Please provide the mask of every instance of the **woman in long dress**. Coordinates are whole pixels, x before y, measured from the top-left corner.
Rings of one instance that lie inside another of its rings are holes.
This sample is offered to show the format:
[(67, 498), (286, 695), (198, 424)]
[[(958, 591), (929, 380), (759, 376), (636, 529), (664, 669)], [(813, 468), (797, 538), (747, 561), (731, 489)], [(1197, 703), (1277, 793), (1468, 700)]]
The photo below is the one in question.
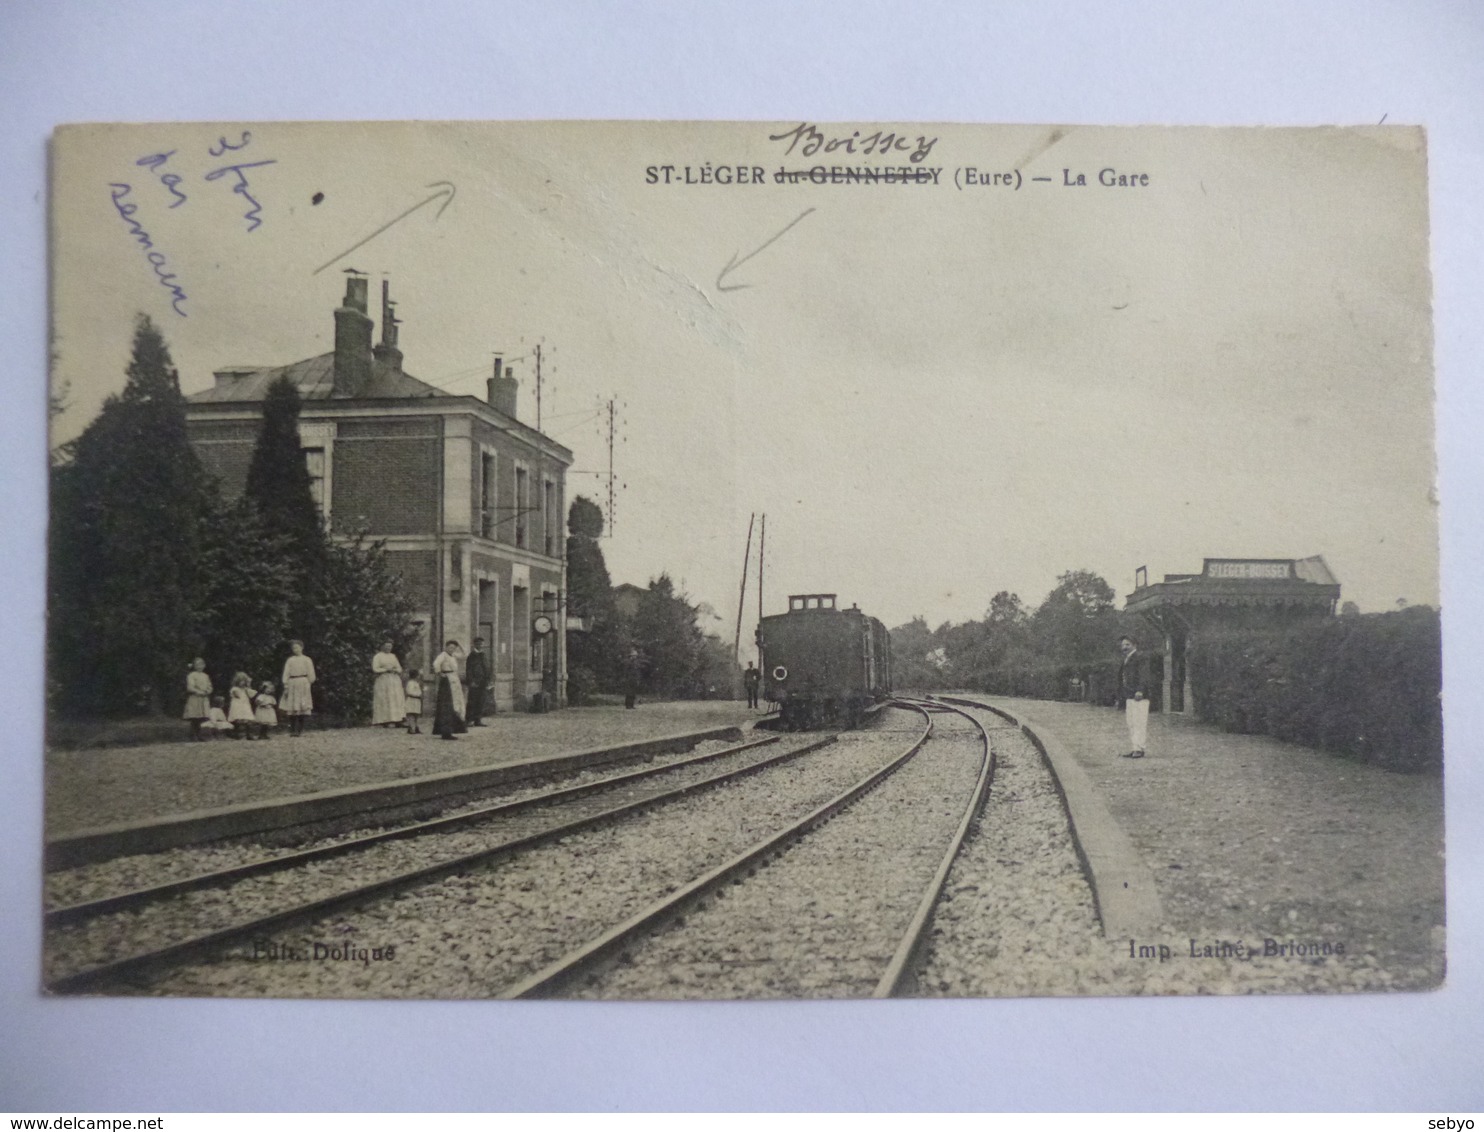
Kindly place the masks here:
[(292, 640), (290, 644), (292, 655), (287, 659), (283, 670), (281, 684), (283, 691), (279, 706), (282, 713), (288, 717), (290, 725), (290, 735), (296, 737), (302, 734), (305, 721), (312, 714), (313, 706), (311, 687), (316, 678), (312, 660), (304, 654), (302, 641)]
[(386, 640), (372, 661), (372, 669), (376, 676), (373, 692), (373, 724), (386, 727), (401, 724), (406, 716), (405, 698), (401, 675), (402, 668), (393, 651), (394, 646), (392, 640)]
[(445, 649), (433, 661), (432, 670), (437, 681), (436, 706), (433, 730), (442, 738), (452, 740), (455, 734), (468, 732), (465, 717), (466, 704), (463, 687), (459, 677), (457, 656), (462, 652), (457, 640), (451, 640), (445, 643)]

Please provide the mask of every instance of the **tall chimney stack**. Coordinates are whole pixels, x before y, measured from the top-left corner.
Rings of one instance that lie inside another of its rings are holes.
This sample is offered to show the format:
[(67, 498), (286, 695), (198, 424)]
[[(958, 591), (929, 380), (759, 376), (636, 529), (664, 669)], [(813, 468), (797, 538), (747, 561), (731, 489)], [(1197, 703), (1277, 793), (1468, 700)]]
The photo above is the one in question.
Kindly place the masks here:
[(512, 419), (516, 419), (518, 383), (514, 377), (512, 368), (508, 366), (502, 367), (503, 358), (497, 354), (494, 359), (494, 376), (487, 380), (487, 400), (492, 407)]
[(404, 355), (398, 346), (398, 329), (399, 322), (395, 314), (395, 304), (389, 297), (389, 282), (385, 277), (382, 281), (382, 313), (380, 342), (373, 348), (373, 354), (377, 362), (400, 372)]
[(336, 396), (353, 397), (361, 395), (369, 384), (372, 372), (372, 322), (367, 313), (368, 281), (361, 273), (348, 269), (345, 296), (342, 305), (335, 312), (335, 343), (333, 367), (333, 391)]

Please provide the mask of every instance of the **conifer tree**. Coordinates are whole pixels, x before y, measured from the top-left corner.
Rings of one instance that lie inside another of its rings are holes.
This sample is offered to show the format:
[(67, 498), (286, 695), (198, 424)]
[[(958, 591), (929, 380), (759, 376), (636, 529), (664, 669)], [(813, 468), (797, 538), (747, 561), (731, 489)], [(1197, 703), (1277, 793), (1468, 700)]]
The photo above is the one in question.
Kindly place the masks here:
[(183, 398), (166, 343), (149, 317), (138, 317), (125, 388), (109, 400), (53, 470), (49, 576), (50, 692), (58, 709), (80, 715), (174, 708), (195, 645), (200, 586), (198, 560), (208, 481), (187, 439)]
[(323, 563), (325, 542), (319, 511), (313, 498), (310, 477), (301, 448), (298, 426), (302, 403), (297, 387), (285, 375), (270, 385), (263, 403), (263, 419), (247, 474), (245, 495), (256, 504), (267, 533), (286, 539), (292, 562), (312, 586)]

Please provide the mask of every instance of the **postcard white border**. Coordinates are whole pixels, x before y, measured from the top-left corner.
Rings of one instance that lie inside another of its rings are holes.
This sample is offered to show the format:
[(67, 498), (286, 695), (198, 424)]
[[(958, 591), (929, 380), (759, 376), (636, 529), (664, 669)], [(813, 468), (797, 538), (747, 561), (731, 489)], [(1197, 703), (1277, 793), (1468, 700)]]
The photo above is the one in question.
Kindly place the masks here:
[[(5, 412), (0, 414), (1, 591), (12, 608), (5, 738), (0, 907), (0, 1074), (6, 1106), (33, 1111), (272, 1109), (1431, 1109), (1484, 1107), (1476, 1060), (1484, 1011), (1484, 790), (1480, 762), (1483, 605), (1476, 564), (1484, 560), (1484, 384), (1477, 379), (1484, 350), (1484, 247), (1476, 201), (1484, 171), (1484, 20), (1471, 5), (1362, 3), (1156, 5), (889, 3), (415, 5), (379, 0), (317, 6), (277, 3), (100, 5), (78, 2), (8, 5), (0, 19), (0, 104), (7, 108), (0, 176), (0, 315), (6, 331)], [(1235, 124), (1420, 123), (1429, 127), (1444, 536), (1449, 865), (1449, 985), (1437, 994), (1306, 998), (970, 1001), (890, 1003), (640, 1005), (42, 1000), (35, 990), (39, 921), (41, 640), (43, 623), (46, 139), (54, 123), (92, 120), (586, 117), (772, 119)]]

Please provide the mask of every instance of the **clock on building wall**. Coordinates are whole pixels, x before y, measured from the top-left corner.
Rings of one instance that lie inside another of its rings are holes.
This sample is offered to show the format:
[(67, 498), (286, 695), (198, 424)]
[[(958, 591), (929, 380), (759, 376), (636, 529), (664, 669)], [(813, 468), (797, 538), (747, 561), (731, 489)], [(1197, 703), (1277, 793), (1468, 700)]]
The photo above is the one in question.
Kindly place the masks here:
[(550, 618), (544, 615), (540, 615), (533, 620), (533, 631), (538, 635), (544, 636), (551, 631), (553, 626)]

